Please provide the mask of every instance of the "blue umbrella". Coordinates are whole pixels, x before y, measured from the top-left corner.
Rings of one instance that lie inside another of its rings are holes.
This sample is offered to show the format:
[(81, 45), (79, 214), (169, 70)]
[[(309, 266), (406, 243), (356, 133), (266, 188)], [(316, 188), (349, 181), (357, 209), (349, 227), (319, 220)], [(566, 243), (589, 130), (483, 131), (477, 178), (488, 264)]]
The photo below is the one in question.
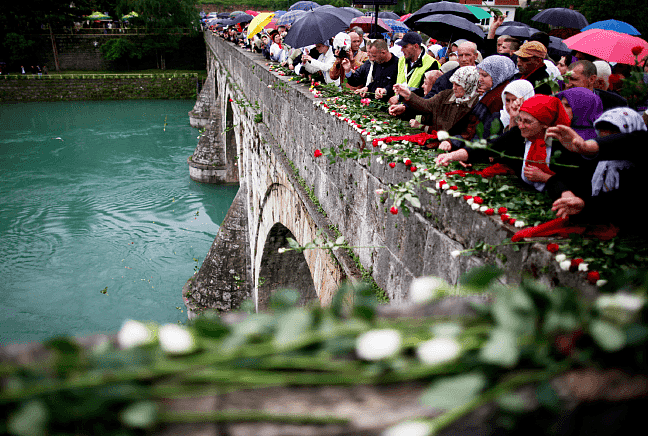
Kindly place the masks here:
[(316, 8), (320, 6), (319, 4), (313, 1), (298, 1), (289, 7), (288, 11), (298, 10), (309, 11)]
[(288, 12), (283, 10), (279, 10), (274, 12), (275, 16), (275, 18), (278, 18), (282, 16)]
[(289, 11), (281, 16), (281, 17), (277, 19), (276, 23), (278, 26), (281, 25), (291, 25), (296, 19), (300, 17), (304, 14), (306, 13), (306, 11), (300, 10), (292, 10), (294, 11)]
[(393, 29), (391, 30), (395, 33), (406, 33), (410, 31), (409, 27), (407, 26), (403, 23), (397, 20), (393, 19), (383, 18), (383, 22)]
[(599, 21), (591, 24), (581, 29), (581, 31), (584, 31), (592, 29), (597, 29), (610, 30), (631, 35), (640, 35), (640, 32), (633, 26), (625, 22), (612, 19), (608, 19), (610, 20)]
[(300, 17), (294, 21), (284, 40), (287, 45), (299, 48), (319, 43), (324, 43), (337, 34), (349, 28), (350, 20), (346, 20), (337, 15), (335, 10), (327, 9), (321, 9), (306, 12)]
[(542, 11), (535, 15), (531, 20), (555, 26), (568, 28), (581, 29), (589, 24), (584, 16), (579, 12), (575, 10), (566, 8), (550, 8)]

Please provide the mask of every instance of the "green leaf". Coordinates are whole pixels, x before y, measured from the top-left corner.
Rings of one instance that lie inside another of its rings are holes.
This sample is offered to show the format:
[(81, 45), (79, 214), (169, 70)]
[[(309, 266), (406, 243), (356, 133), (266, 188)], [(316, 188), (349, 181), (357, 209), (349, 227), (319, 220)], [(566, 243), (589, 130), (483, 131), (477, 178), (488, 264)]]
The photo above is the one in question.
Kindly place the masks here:
[(486, 363), (505, 367), (512, 368), (517, 364), (520, 354), (520, 350), (517, 342), (517, 338), (515, 334), (509, 330), (501, 328), (496, 328), (491, 333), (489, 339), (480, 351), (480, 359)]
[(298, 249), (302, 247), (292, 238), (286, 238), (286, 240), (288, 243), (290, 248), (294, 249)]
[(415, 196), (410, 196), (409, 200), (410, 204), (414, 207), (419, 208), (421, 207), (421, 204), (419, 198)]
[(491, 265), (487, 265), (479, 268), (474, 268), (462, 276), (460, 281), (461, 285), (478, 289), (486, 289), (489, 284), (504, 273), (501, 270)]
[(343, 245), (345, 243), (345, 239), (344, 236), (341, 236), (337, 238), (335, 242), (336, 245)]
[(499, 406), (506, 411), (516, 413), (520, 413), (526, 411), (527, 409), (526, 403), (521, 395), (514, 393), (507, 393), (496, 399)]
[(626, 341), (626, 337), (624, 333), (620, 328), (609, 322), (601, 320), (594, 320), (590, 326), (590, 332), (597, 343), (601, 348), (609, 352), (614, 352), (624, 348)]
[(278, 328), (275, 337), (275, 343), (280, 347), (288, 346), (299, 341), (302, 336), (308, 331), (311, 323), (311, 314), (308, 310), (300, 308), (295, 308), (281, 316), (278, 321)]
[(9, 417), (7, 424), (10, 433), (19, 436), (39, 436), (47, 433), (45, 430), (49, 414), (46, 406), (42, 401), (34, 400), (25, 404)]
[(549, 383), (542, 383), (538, 388), (536, 392), (536, 396), (540, 404), (545, 407), (558, 413), (561, 409), (561, 401), (556, 392)]
[(126, 425), (130, 427), (141, 428), (150, 428), (156, 421), (158, 410), (158, 404), (152, 401), (141, 401), (130, 405), (120, 413), (120, 420)]
[(207, 311), (193, 322), (193, 326), (199, 335), (212, 338), (219, 338), (228, 334), (229, 328), (222, 321), (217, 312), (213, 311)]
[(295, 290), (289, 289), (282, 289), (275, 292), (271, 295), (270, 302), (270, 308), (277, 312), (283, 312), (288, 310), (294, 307), (299, 301), (301, 297), (299, 292)]
[(451, 409), (461, 406), (477, 396), (484, 387), (486, 383), (486, 378), (482, 373), (476, 372), (458, 375), (456, 376), (446, 377), (436, 381), (425, 391), (420, 400), (424, 404), (432, 407), (444, 409)]

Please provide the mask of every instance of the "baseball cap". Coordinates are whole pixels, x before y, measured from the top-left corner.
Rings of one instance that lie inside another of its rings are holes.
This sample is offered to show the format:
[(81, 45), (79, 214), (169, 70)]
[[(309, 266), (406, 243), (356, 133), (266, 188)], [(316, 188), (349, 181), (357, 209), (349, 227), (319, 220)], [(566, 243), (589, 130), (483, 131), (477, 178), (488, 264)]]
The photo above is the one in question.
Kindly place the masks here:
[(421, 45), (422, 43), (422, 38), (417, 32), (411, 31), (405, 34), (401, 40), (396, 43), (397, 44), (402, 47), (407, 45), (410, 44), (417, 44)]
[(525, 43), (521, 46), (519, 50), (514, 53), (516, 55), (523, 58), (536, 57), (545, 58), (547, 54), (547, 50), (545, 46), (541, 43), (537, 41), (530, 41)]

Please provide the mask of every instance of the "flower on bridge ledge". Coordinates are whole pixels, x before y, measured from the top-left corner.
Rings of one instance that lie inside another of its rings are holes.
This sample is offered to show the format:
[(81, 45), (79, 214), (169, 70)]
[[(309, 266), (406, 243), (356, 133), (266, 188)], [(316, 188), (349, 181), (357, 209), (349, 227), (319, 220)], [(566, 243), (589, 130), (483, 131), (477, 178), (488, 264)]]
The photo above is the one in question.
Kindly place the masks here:
[(314, 153), (314, 155), (317, 159), (317, 157), (321, 157), (322, 155), (322, 154), (321, 150), (317, 149), (316, 149)]
[(390, 210), (390, 212), (394, 215), (398, 214), (398, 208), (394, 206), (392, 206)]
[(360, 100), (360, 103), (365, 106), (368, 106), (371, 102), (372, 101), (368, 98), (364, 98)]

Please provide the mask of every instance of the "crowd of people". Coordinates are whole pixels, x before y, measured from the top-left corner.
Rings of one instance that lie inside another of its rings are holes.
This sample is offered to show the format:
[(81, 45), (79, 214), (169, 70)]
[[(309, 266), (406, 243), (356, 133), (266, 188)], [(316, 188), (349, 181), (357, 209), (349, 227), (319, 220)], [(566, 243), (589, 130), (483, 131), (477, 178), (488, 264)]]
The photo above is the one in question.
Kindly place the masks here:
[[(466, 166), (476, 163), (501, 162), (516, 174), (526, 188), (546, 193), (553, 201), (553, 209), (559, 217), (569, 217), (574, 222), (611, 224), (625, 231), (644, 233), (631, 195), (642, 185), (638, 169), (644, 147), (640, 145), (647, 136), (648, 110), (643, 114), (629, 107), (627, 101), (618, 92), (618, 79), (611, 83), (610, 76), (627, 71), (627, 66), (614, 65), (581, 52), (553, 54), (549, 49), (549, 35), (540, 31), (525, 41), (506, 35), (495, 38), (495, 31), (503, 22), (502, 18), (492, 20), (487, 39), (479, 45), (467, 40), (442, 42), (413, 31), (395, 35), (389, 40), (380, 34), (367, 35), (357, 26), (310, 47), (293, 48), (281, 43), (288, 30), (285, 25), (248, 39), (244, 33), (232, 28), (220, 32), (224, 38), (262, 54), (299, 74), (314, 77), (350, 90), (361, 98), (367, 96), (383, 101), (389, 115), (409, 121), (410, 126), (427, 132), (444, 131), (450, 135), (447, 139), (427, 143), (426, 147), (443, 150), (436, 158), (437, 165), (446, 166), (455, 160)], [(489, 141), (486, 148), (473, 146), (475, 140), (480, 139), (478, 131)]]

